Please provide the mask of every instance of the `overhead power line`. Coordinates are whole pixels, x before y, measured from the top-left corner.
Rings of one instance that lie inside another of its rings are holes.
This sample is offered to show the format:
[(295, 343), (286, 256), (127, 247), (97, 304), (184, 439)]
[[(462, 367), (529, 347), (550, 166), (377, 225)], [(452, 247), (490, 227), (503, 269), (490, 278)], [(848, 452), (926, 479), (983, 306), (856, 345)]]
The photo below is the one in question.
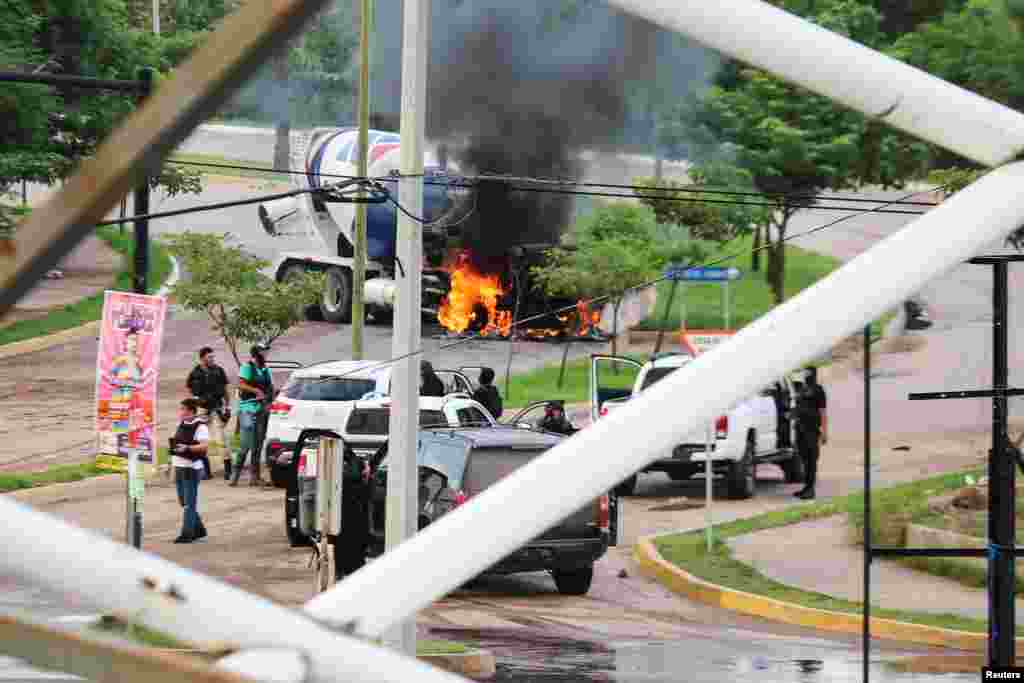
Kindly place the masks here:
[[(850, 214), (811, 229), (788, 236), (779, 242), (763, 244), (759, 247), (730, 254), (690, 267), (695, 268), (710, 267), (734, 260), (742, 256), (748, 256), (775, 247), (780, 243), (785, 244), (809, 235), (817, 233), (861, 215), (879, 212), (877, 208), (863, 210), (856, 214)], [(622, 296), (631, 291), (643, 289), (670, 279), (664, 275), (644, 282), (632, 285), (608, 294), (581, 300), (575, 304), (554, 309), (513, 321), (510, 325), (510, 329), (521, 327), (536, 320), (576, 310), (581, 302), (587, 306), (604, 302)], [(422, 348), (413, 352), (393, 357), (375, 364), (318, 381), (324, 382), (343, 377), (356, 373), (387, 366), (404, 359), (426, 354), (426, 350)], [(486, 335), (477, 332), (438, 346), (437, 351), (443, 351), (471, 341), (487, 339)], [(882, 206), (901, 201), (920, 194), (936, 193), (948, 188), (944, 185), (926, 190), (911, 192), (900, 199), (885, 201)]]

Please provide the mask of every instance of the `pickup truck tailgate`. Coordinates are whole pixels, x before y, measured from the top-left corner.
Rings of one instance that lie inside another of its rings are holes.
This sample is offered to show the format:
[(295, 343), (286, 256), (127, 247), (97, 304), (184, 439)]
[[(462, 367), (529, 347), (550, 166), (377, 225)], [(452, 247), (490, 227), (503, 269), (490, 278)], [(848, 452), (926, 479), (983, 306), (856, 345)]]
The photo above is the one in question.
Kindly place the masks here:
[[(542, 454), (544, 450), (498, 447), (473, 449), (467, 464), (464, 479), (465, 493), (469, 496), (475, 495)], [(537, 540), (574, 539), (591, 538), (600, 536), (600, 530), (598, 526), (599, 510), (599, 502), (595, 500), (586, 504), (574, 513), (540, 536)]]

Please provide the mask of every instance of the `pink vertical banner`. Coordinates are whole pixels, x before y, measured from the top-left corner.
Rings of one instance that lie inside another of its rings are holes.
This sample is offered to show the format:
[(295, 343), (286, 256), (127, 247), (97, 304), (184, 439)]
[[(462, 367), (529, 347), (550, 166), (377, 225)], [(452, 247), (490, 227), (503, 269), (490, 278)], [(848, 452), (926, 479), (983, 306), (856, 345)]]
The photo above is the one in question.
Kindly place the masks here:
[(165, 298), (124, 292), (106, 291), (97, 360), (96, 396), (97, 462), (121, 469), (132, 451), (137, 453), (140, 462), (155, 463), (157, 447), (155, 435), (158, 373), (163, 330), (167, 304)]

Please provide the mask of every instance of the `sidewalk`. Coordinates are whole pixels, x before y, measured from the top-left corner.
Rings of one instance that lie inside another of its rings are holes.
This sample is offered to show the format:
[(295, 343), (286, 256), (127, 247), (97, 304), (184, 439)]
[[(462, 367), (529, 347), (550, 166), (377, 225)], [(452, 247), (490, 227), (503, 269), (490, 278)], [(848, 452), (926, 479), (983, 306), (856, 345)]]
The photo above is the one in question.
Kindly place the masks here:
[[(849, 532), (844, 514), (826, 518), (762, 531), (728, 540), (734, 558), (753, 567), (762, 574), (778, 582), (809, 591), (857, 602), (863, 601), (863, 560), (862, 549), (849, 544)], [(987, 619), (987, 592), (983, 589), (969, 587), (954, 581), (909, 568), (891, 560), (875, 559), (872, 565), (872, 606), (937, 614), (951, 614), (980, 619)], [(1024, 601), (1017, 600), (1017, 610), (1020, 614)]]
[(44, 317), (48, 312), (60, 309), (102, 292), (111, 287), (119, 269), (121, 256), (96, 235), (89, 235), (69, 254), (61, 261), (57, 268), (64, 276), (60, 279), (44, 279), (28, 292), (0, 322), (0, 328), (20, 321)]

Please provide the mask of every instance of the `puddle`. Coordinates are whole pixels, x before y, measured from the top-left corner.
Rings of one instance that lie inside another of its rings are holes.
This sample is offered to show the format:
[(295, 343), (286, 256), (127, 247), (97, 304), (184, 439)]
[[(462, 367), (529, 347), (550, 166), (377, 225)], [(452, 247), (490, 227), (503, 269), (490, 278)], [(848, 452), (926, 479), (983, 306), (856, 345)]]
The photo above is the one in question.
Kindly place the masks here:
[[(767, 636), (744, 632), (749, 638), (696, 638), (673, 641), (597, 643), (520, 633), (453, 632), (448, 635), (465, 643), (492, 650), (497, 662), (496, 683), (580, 683), (598, 681), (614, 683), (716, 683), (725, 680), (749, 680), (761, 683), (813, 683), (860, 682), (863, 676), (859, 647), (823, 640)], [(870, 677), (872, 683), (932, 682), (957, 683), (977, 680), (977, 674), (927, 674), (902, 672), (886, 664), (909, 653), (887, 653), (884, 659), (880, 656), (871, 658)]]

